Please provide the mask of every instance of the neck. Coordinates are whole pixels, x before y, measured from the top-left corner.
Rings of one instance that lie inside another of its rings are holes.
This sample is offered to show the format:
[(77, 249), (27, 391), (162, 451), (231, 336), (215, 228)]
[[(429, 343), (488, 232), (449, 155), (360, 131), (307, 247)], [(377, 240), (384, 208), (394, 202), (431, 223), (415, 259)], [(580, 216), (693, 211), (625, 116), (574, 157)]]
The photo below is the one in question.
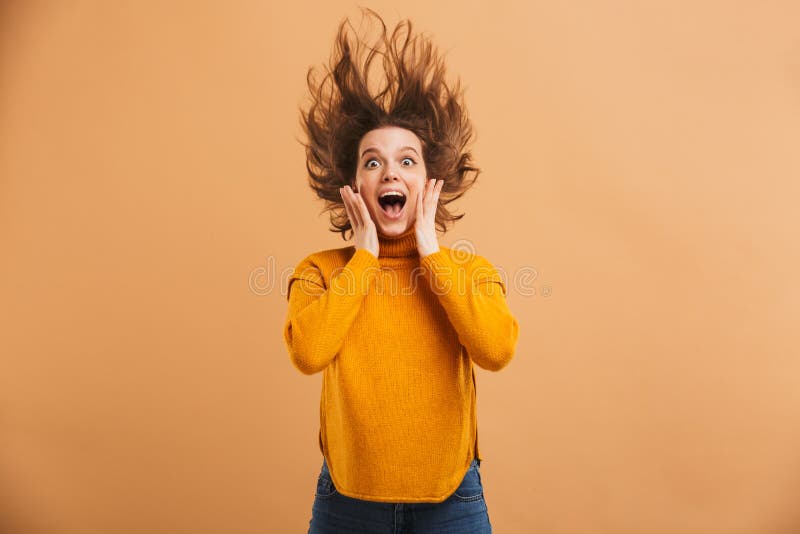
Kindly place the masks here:
[(377, 231), (379, 243), (379, 257), (412, 257), (418, 255), (417, 244), (415, 232), (415, 228), (413, 226), (397, 236), (386, 236), (379, 230)]

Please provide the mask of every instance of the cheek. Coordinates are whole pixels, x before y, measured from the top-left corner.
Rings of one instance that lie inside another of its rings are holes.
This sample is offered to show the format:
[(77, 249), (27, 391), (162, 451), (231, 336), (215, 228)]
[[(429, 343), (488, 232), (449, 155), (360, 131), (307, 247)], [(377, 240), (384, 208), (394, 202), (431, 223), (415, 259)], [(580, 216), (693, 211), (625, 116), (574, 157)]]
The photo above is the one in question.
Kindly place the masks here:
[(370, 188), (370, 185), (365, 177), (361, 174), (360, 169), (356, 175), (354, 181), (355, 186), (359, 192), (363, 189), (366, 190)]
[(369, 186), (364, 188), (359, 188), (358, 191), (363, 200), (367, 207), (371, 207), (374, 194), (374, 192)]

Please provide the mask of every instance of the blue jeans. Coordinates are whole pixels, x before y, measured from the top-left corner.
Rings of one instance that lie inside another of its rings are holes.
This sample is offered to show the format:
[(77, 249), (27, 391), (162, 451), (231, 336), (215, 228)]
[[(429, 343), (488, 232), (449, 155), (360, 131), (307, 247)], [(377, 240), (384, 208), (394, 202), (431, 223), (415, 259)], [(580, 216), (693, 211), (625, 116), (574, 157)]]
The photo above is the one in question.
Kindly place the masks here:
[(332, 482), (325, 459), (318, 480), (308, 534), (353, 534), (357, 533), (378, 534), (491, 534), (492, 529), (484, 496), (480, 473), (480, 461), (474, 458), (459, 487), (446, 499), (440, 503), (389, 503), (360, 500), (340, 494)]

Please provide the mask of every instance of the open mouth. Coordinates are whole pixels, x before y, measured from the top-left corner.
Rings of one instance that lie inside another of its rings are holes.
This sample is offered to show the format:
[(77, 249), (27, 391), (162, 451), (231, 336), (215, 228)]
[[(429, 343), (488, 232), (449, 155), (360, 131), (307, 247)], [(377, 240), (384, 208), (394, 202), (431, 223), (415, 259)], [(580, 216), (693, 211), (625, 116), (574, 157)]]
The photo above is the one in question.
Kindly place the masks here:
[(378, 198), (378, 202), (383, 212), (391, 219), (395, 219), (399, 218), (403, 211), (403, 209), (406, 203), (406, 196), (398, 191), (389, 191), (384, 193)]

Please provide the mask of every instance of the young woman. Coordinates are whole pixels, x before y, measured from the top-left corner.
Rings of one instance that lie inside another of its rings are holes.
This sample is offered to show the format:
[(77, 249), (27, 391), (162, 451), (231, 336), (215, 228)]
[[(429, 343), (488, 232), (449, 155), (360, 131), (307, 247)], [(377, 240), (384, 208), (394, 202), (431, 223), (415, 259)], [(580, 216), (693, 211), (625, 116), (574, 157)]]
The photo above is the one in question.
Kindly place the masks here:
[[(412, 35), (410, 20), (401, 21), (389, 38), (383, 20), (373, 10), (361, 9), (378, 20), (383, 32), (362, 60), (363, 41), (351, 45), (342, 21), (329, 71), (319, 84), (307, 73), (313, 102), (302, 114), (310, 184), (331, 215), (332, 231), (351, 234), (353, 245), (311, 253), (298, 264), (288, 282), (288, 316), (282, 333), (293, 365), (305, 375), (323, 372), (320, 412), (319, 447), (323, 456), (310, 523), (309, 533), (402, 532), (488, 533), (491, 528), (481, 480), (476, 411), (476, 389), (473, 363), (492, 372), (504, 368), (513, 357), (519, 328), (506, 303), (506, 284), (492, 264), (478, 254), (439, 246), (437, 232), (464, 215), (454, 215), (445, 207), (472, 186), (480, 170), (470, 165), (471, 155), (465, 148), (473, 135), (458, 85), (453, 89), (444, 82), (444, 65), (428, 39)], [(369, 68), (375, 57), (382, 57), (386, 83), (378, 90), (370, 90)]]

